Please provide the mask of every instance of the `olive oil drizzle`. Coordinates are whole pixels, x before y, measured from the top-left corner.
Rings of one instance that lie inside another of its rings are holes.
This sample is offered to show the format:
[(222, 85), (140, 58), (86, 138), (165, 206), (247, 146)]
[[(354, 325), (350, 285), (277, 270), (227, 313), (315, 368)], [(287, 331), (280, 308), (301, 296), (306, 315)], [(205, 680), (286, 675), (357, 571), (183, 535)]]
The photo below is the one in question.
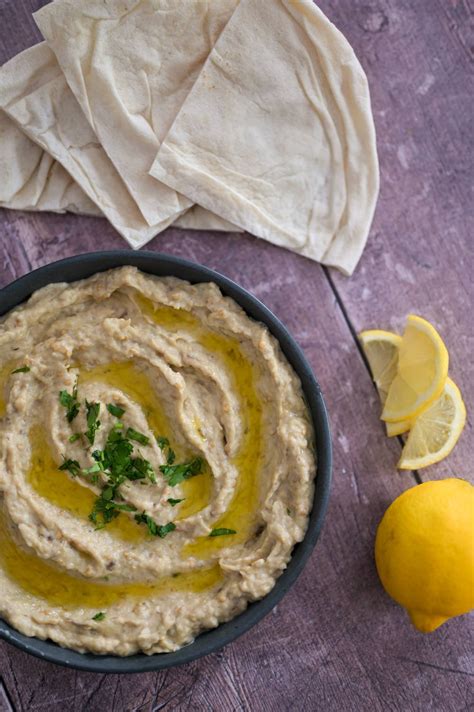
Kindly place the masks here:
[[(191, 334), (206, 350), (216, 355), (225, 366), (233, 380), (236, 392), (240, 398), (239, 416), (244, 420), (244, 435), (239, 451), (232, 461), (238, 472), (238, 477), (235, 493), (226, 512), (211, 526), (215, 528), (227, 528), (236, 530), (237, 534), (227, 537), (200, 537), (185, 546), (181, 552), (183, 557), (192, 556), (199, 558), (206, 558), (222, 548), (245, 542), (252, 534), (256, 527), (257, 515), (259, 504), (259, 473), (263, 455), (262, 440), (263, 442), (262, 407), (255, 385), (256, 376), (254, 367), (245, 355), (237, 338), (217, 333), (203, 326), (197, 317), (185, 311), (170, 307), (156, 307), (152, 301), (142, 295), (136, 295), (135, 298), (142, 312), (160, 326), (174, 332), (184, 331)], [(188, 481), (183, 489), (194, 487), (198, 489), (200, 484), (197, 479)], [(186, 492), (184, 496), (192, 498), (193, 494)]]
[[(69, 477), (66, 472), (60, 470), (49, 449), (45, 444), (47, 440), (46, 434), (40, 426), (36, 425), (31, 428), (29, 437), (32, 451), (30, 465), (27, 476), (27, 481), (36, 493), (58, 507), (82, 519), (87, 520), (91, 530), (95, 529), (93, 523), (88, 521), (88, 517), (93, 508), (96, 497), (93, 491), (80, 483), (79, 478), (74, 480)], [(122, 513), (107, 526), (107, 531), (118, 538), (128, 542), (138, 542), (146, 540), (148, 536), (147, 531), (131, 520), (125, 513)]]
[(16, 369), (17, 362), (13, 360), (8, 362), (7, 362), (0, 367), (0, 418), (4, 417), (6, 410), (6, 406), (5, 393), (8, 380), (12, 374), (12, 371)]
[[(259, 499), (259, 473), (263, 456), (262, 439), (263, 432), (261, 403), (255, 386), (256, 376), (254, 367), (245, 355), (237, 338), (220, 334), (203, 326), (199, 319), (188, 312), (170, 307), (156, 307), (152, 301), (140, 295), (135, 296), (142, 312), (160, 326), (172, 332), (184, 331), (191, 334), (207, 350), (218, 357), (231, 375), (240, 400), (239, 417), (243, 418), (244, 434), (239, 451), (232, 461), (238, 472), (235, 493), (226, 512), (211, 527), (235, 529), (237, 534), (226, 537), (200, 537), (185, 546), (180, 554), (184, 557), (207, 558), (222, 548), (245, 542), (256, 528)], [(218, 565), (205, 570), (161, 579), (153, 584), (141, 583), (115, 585), (85, 581), (58, 569), (17, 546), (7, 532), (5, 523), (0, 520), (0, 561), (7, 574), (29, 593), (47, 600), (50, 604), (68, 607), (85, 606), (96, 608), (111, 605), (125, 596), (141, 597), (178, 591), (202, 591), (214, 586), (224, 578)], [(92, 491), (72, 480), (64, 473), (59, 471), (51, 455), (44, 452), (44, 437), (38, 427), (30, 434), (33, 454), (28, 480), (39, 494), (58, 506), (82, 518), (90, 513), (95, 496)], [(102, 365), (79, 373), (79, 384), (96, 381), (115, 387), (128, 395), (143, 407), (151, 429), (158, 435), (169, 437), (172, 431), (148, 377), (129, 362)], [(179, 510), (177, 519), (187, 518), (207, 506), (212, 494), (212, 474), (207, 467), (203, 474), (183, 482), (180, 488), (186, 500), (177, 506)], [(110, 532), (127, 541), (139, 541), (148, 535), (126, 515), (122, 514), (107, 527)]]
[(3, 515), (0, 515), (0, 565), (7, 575), (27, 593), (45, 600), (51, 605), (67, 608), (87, 607), (94, 608), (103, 608), (119, 602), (126, 597), (145, 598), (178, 592), (188, 592), (199, 593), (215, 586), (224, 578), (218, 564), (203, 570), (184, 573), (174, 576), (167, 576), (150, 583), (110, 584), (106, 582), (92, 582), (75, 577), (68, 573), (58, 569), (35, 555), (25, 551), (15, 543), (7, 529)]
[[(146, 374), (138, 370), (136, 366), (130, 362), (124, 362), (101, 365), (87, 371), (80, 371), (79, 380), (79, 388), (82, 383), (97, 381), (122, 391), (142, 407), (151, 429), (157, 436), (166, 437), (173, 442), (171, 424), (159, 402), (149, 378)], [(182, 483), (181, 487), (185, 501), (179, 505), (179, 512), (176, 520), (186, 518), (200, 511), (209, 504), (212, 492), (212, 475), (208, 467), (203, 473)], [(183, 460), (187, 459), (191, 455), (173, 443), (173, 448), (178, 459)]]

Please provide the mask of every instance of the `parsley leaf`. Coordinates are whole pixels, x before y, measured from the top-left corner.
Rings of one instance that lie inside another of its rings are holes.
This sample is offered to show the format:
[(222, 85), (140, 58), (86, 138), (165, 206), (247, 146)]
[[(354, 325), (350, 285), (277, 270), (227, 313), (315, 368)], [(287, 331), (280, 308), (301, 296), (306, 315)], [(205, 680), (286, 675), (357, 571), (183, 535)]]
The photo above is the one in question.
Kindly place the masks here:
[(122, 408), (116, 405), (110, 403), (106, 405), (107, 410), (114, 416), (120, 419), (123, 415), (125, 413), (125, 409)]
[(151, 517), (147, 515), (143, 512), (142, 514), (135, 515), (135, 520), (138, 524), (143, 523), (147, 525), (148, 530), (151, 535), (155, 536), (159, 536), (161, 538), (165, 538), (168, 534), (176, 529), (176, 526), (172, 521), (165, 525), (157, 525), (155, 521)]
[(134, 457), (132, 455), (134, 448), (133, 444), (115, 425), (109, 432), (105, 446), (103, 450), (93, 450), (92, 456), (96, 463), (88, 470), (92, 472), (102, 470), (107, 477), (107, 481), (100, 495), (96, 500), (89, 519), (100, 529), (117, 517), (121, 511), (137, 511), (134, 506), (119, 502), (121, 498), (119, 490), (120, 485), (127, 480), (137, 480), (148, 479), (152, 482), (156, 482), (155, 474), (150, 462), (140, 456)]
[(102, 470), (100, 463), (95, 462), (91, 467), (85, 468), (82, 470), (83, 474), (91, 474), (96, 473)]
[(79, 462), (77, 460), (67, 459), (63, 456), (64, 461), (62, 465), (58, 469), (62, 471), (68, 471), (74, 478), (79, 474), (81, 470)]
[(210, 537), (214, 537), (228, 535), (232, 535), (237, 533), (236, 530), (225, 528), (215, 528), (210, 532), (208, 536)]
[(179, 499), (168, 498), (167, 501), (170, 505), (174, 507), (175, 506), (181, 502), (184, 501), (185, 498)]
[(160, 470), (163, 474), (169, 485), (173, 487), (201, 473), (204, 462), (199, 456), (187, 463), (172, 465), (164, 465), (160, 466)]
[(149, 441), (149, 437), (141, 433), (130, 427), (126, 430), (126, 437), (130, 439), (138, 442), (143, 445), (148, 445)]
[(96, 621), (100, 621), (104, 620), (105, 616), (106, 616), (105, 612), (99, 612), (93, 616), (92, 619), (92, 620)]
[(72, 394), (70, 394), (65, 390), (61, 390), (59, 393), (59, 400), (61, 405), (67, 409), (66, 417), (69, 423), (71, 423), (75, 419), (79, 412), (80, 408), (77, 398), (78, 391), (77, 390), (77, 382), (73, 389)]
[(168, 524), (160, 526), (157, 529), (157, 533), (159, 537), (164, 538), (165, 538), (167, 534), (175, 530), (176, 526), (173, 522), (169, 522)]
[(169, 446), (169, 440), (165, 437), (157, 436), (156, 438), (159, 448), (162, 450), (167, 447)]
[(69, 440), (70, 443), (73, 443), (79, 439), (80, 439), (81, 435), (81, 433), (74, 433), (74, 434), (70, 436), (68, 440)]
[(168, 465), (172, 465), (174, 463), (176, 456), (174, 451), (170, 448), (169, 448), (167, 456), (167, 463)]
[(93, 445), (95, 440), (96, 431), (99, 429), (101, 424), (98, 418), (100, 410), (100, 403), (94, 402), (90, 403), (86, 400), (85, 402), (86, 406), (87, 417), (86, 415), (88, 429), (85, 434), (91, 445)]
[(10, 374), (26, 373), (30, 371), (31, 370), (29, 366), (24, 365), (24, 366), (18, 368), (10, 372), (12, 373)]

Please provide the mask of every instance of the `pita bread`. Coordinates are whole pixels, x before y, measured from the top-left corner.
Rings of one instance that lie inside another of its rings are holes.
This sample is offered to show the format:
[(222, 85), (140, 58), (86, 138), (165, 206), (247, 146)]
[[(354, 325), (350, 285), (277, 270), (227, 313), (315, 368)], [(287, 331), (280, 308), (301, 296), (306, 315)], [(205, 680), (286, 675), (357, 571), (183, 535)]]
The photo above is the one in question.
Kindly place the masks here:
[[(60, 213), (69, 212), (92, 216), (103, 216), (102, 212), (87, 196), (61, 165), (39, 146), (32, 141), (28, 137), (4, 112), (0, 110), (0, 174), (2, 178), (0, 185), (0, 207), (30, 211), (47, 211)], [(238, 232), (242, 230), (195, 204), (174, 222), (172, 227), (200, 230), (214, 230)]]
[(173, 223), (173, 227), (184, 229), (217, 231), (234, 232), (243, 232), (243, 230), (198, 205), (194, 205)]
[(351, 274), (359, 259), (367, 238), (377, 199), (379, 182), (375, 135), (366, 76), (346, 39), (310, 0), (242, 0), (216, 44), (161, 147), (151, 171), (153, 175), (201, 205), (260, 237)]
[(48, 43), (53, 50), (72, 90), (102, 145), (124, 181), (148, 223), (152, 225), (174, 217), (192, 204), (189, 200), (151, 177), (148, 173), (161, 143), (213, 46), (235, 8), (238, 0), (83, 0), (58, 0), (35, 12), (34, 18)]
[(172, 217), (161, 224), (152, 227), (147, 224), (118, 174), (97, 140), (67, 84), (54, 55), (45, 43), (41, 43), (16, 56), (0, 69), (0, 106), (21, 128), (31, 139), (58, 161), (75, 180), (91, 200), (96, 204), (117, 230), (135, 248), (139, 248), (172, 222)]
[(101, 211), (86, 195), (59, 163), (26, 136), (4, 112), (0, 110), (0, 174), (2, 178), (0, 182), (0, 206), (13, 209), (24, 210), (50, 211), (59, 213), (70, 212), (88, 215), (102, 215)]

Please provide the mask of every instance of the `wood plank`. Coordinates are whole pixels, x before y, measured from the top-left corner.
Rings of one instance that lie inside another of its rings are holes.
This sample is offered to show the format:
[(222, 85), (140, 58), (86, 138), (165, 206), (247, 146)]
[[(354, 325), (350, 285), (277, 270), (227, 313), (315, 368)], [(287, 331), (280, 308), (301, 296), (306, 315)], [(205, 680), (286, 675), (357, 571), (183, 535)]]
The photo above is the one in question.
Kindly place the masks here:
[(472, 227), (474, 220), (472, 145), (472, 118), (474, 114), (474, 84), (469, 53), (473, 52), (472, 35), (473, 6), (467, 2), (420, 2), (415, 5), (409, 0), (384, 0), (377, 3), (355, 2), (351, 13), (347, 13), (347, 3), (323, 1), (321, 7), (346, 35), (360, 56), (370, 80), (381, 165), (381, 195), (371, 236), (359, 266), (351, 280), (332, 270), (331, 276), (356, 331), (368, 328), (384, 328), (402, 332), (406, 314), (413, 312), (425, 317), (438, 328), (450, 352), (450, 374), (461, 389), (468, 409), (468, 422), (459, 442), (448, 460), (419, 472), (422, 480), (458, 476), (474, 481), (470, 465), (474, 448), (472, 354), (474, 350), (473, 310), (474, 292), (472, 277), (474, 266)]
[[(385, 439), (377, 416), (376, 395), (343, 314), (323, 270), (317, 265), (249, 237), (170, 231), (152, 241), (152, 249), (180, 255), (218, 269), (255, 293), (284, 321), (302, 345), (322, 385), (331, 415), (335, 450), (334, 483), (329, 513), (321, 540), (300, 579), (275, 612), (227, 649), (184, 667), (162, 673), (132, 676), (99, 676), (66, 670), (34, 659), (6, 644), (0, 644), (0, 671), (10, 698), (18, 710), (59, 711), (66, 706), (72, 710), (258, 710), (427, 709), (446, 711), (468, 709), (473, 701), (468, 676), (473, 674), (472, 639), (465, 618), (454, 621), (431, 636), (422, 636), (409, 627), (404, 614), (382, 591), (373, 566), (373, 540), (376, 526), (386, 506), (413, 480), (409, 473), (399, 474), (392, 468), (400, 450), (397, 442)], [(124, 243), (104, 221), (73, 216), (32, 215), (0, 211), (0, 285), (53, 259), (90, 250), (123, 247)], [(388, 3), (336, 1), (331, 10), (351, 28), (361, 26), (354, 39), (360, 54), (372, 61), (392, 42), (393, 27), (388, 34), (384, 17)], [(2, 60), (34, 41), (28, 11), (45, 3), (31, 0), (4, 0), (0, 14)], [(394, 213), (399, 186), (393, 184), (382, 205)], [(409, 14), (412, 25), (433, 3), (419, 1)], [(414, 40), (413, 33), (400, 31), (399, 50)], [(381, 303), (365, 315), (380, 318), (385, 293), (376, 295)], [(392, 122), (400, 121), (405, 107), (395, 106)], [(372, 273), (367, 271), (365, 284), (359, 283), (359, 302), (365, 285), (371, 285)], [(349, 314), (355, 325), (364, 318), (354, 314), (352, 297)], [(429, 25), (432, 34), (438, 25)]]

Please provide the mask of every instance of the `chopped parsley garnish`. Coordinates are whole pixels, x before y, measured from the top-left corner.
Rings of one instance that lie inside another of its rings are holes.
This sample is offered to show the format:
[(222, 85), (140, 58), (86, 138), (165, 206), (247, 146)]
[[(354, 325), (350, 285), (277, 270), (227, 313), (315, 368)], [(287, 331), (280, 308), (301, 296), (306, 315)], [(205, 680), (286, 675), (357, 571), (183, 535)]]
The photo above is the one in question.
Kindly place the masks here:
[(67, 409), (66, 417), (69, 423), (70, 423), (75, 419), (78, 414), (80, 409), (80, 405), (77, 399), (78, 390), (77, 389), (77, 382), (73, 388), (72, 394), (70, 394), (65, 390), (61, 390), (59, 393), (59, 400), (61, 405)]
[(100, 621), (104, 620), (105, 616), (106, 616), (105, 612), (99, 612), (93, 616), (92, 619), (92, 620), (96, 621)]
[(160, 466), (160, 470), (163, 474), (169, 485), (173, 487), (201, 473), (204, 462), (199, 456), (187, 463), (167, 465)]
[(109, 523), (119, 515), (121, 511), (133, 512), (137, 509), (132, 505), (113, 501), (114, 496), (118, 496), (115, 487), (108, 486), (103, 490), (101, 494), (96, 500), (92, 511), (88, 518), (96, 525), (96, 529), (102, 529)]
[(125, 409), (122, 408), (114, 404), (109, 403), (106, 406), (107, 409), (114, 417), (121, 418), (125, 412)]
[(82, 470), (83, 474), (93, 474), (102, 471), (102, 469), (99, 463), (97, 462), (91, 466)]
[(68, 472), (74, 477), (80, 474), (81, 470), (79, 462), (77, 460), (67, 459), (63, 456), (64, 460), (63, 465), (59, 466), (59, 470)]
[(87, 417), (86, 415), (87, 424), (88, 428), (85, 434), (91, 445), (93, 445), (95, 440), (96, 431), (99, 429), (101, 424), (98, 418), (100, 410), (100, 403), (94, 402), (91, 403), (86, 400), (85, 402)]
[(143, 523), (147, 526), (149, 533), (154, 536), (158, 536), (161, 538), (165, 538), (168, 534), (176, 529), (176, 526), (172, 521), (165, 525), (157, 525), (155, 521), (151, 517), (144, 513), (135, 515), (135, 521), (140, 524)]
[(115, 427), (110, 430), (104, 449), (93, 451), (92, 456), (95, 461), (95, 465), (88, 469), (88, 473), (102, 471), (107, 478), (104, 488), (94, 504), (94, 508), (89, 517), (97, 528), (102, 528), (118, 516), (121, 511), (136, 511), (136, 508), (120, 501), (122, 498), (119, 492), (119, 487), (127, 480), (142, 480), (147, 479), (153, 483), (157, 482), (155, 474), (150, 462), (139, 456), (133, 457), (134, 444)]
[(168, 438), (164, 437), (157, 437), (156, 438), (158, 445), (163, 452), (166, 448), (168, 451), (166, 454), (166, 461), (167, 465), (171, 465), (175, 462), (176, 456), (175, 452), (170, 446)]
[(136, 441), (143, 445), (148, 445), (149, 441), (149, 437), (130, 427), (126, 430), (126, 437), (132, 440)]
[(25, 373), (30, 372), (31, 368), (25, 365), (23, 366), (18, 368), (12, 371), (11, 370), (11, 374)]
[[(145, 446), (150, 442), (150, 438), (142, 433), (130, 427), (126, 429), (125, 435), (122, 422), (116, 422), (109, 432), (103, 449), (96, 449), (92, 451), (93, 465), (82, 469), (78, 461), (64, 458), (64, 462), (59, 469), (66, 470), (74, 477), (81, 474), (101, 490), (95, 501), (89, 517), (97, 529), (102, 529), (122, 512), (136, 512), (136, 507), (125, 502), (120, 492), (120, 486), (125, 482), (139, 480), (141, 485), (146, 480), (156, 484), (156, 475), (150, 462), (134, 452), (135, 446), (133, 440)], [(171, 487), (201, 473), (204, 465), (204, 460), (200, 456), (182, 464), (174, 464), (176, 457), (175, 453), (169, 446), (169, 441), (165, 438), (157, 438), (158, 445), (162, 450), (167, 448), (166, 458), (167, 464), (160, 466), (160, 470)], [(151, 535), (163, 538), (176, 529), (176, 525), (172, 521), (160, 526), (148, 515), (143, 512), (134, 516), (137, 524), (145, 524)], [(94, 443), (96, 433), (101, 424), (99, 420), (100, 404), (85, 400), (86, 414), (88, 430), (85, 434), (90, 444)], [(72, 395), (62, 390), (60, 396), (62, 404), (69, 409), (79, 407), (77, 400), (77, 386), (75, 386)], [(107, 404), (107, 409), (118, 418), (126, 411), (111, 404)], [(168, 498), (168, 503), (174, 507), (185, 499)], [(69, 438), (72, 443), (82, 436), (78, 432)]]
[(237, 533), (236, 530), (225, 528), (215, 528), (210, 532), (208, 536), (210, 537), (214, 537), (228, 535), (232, 535)]

